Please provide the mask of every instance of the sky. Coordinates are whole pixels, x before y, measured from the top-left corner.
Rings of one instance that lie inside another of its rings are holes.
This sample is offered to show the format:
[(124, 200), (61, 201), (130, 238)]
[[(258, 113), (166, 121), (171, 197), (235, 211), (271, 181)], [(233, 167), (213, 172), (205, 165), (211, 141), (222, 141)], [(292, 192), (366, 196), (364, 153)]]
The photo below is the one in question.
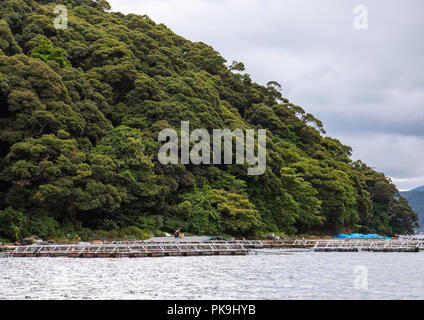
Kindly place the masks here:
[(229, 62), (242, 61), (255, 83), (264, 84), (271, 80), (279, 82), (283, 88), (283, 95), (322, 121), (328, 135), (339, 139), (345, 144), (353, 147), (353, 160), (360, 159), (372, 167), (390, 177), (400, 190), (408, 190), (424, 184), (424, 94), (424, 1), (418, 0), (199, 0), (108, 0), (113, 10), (126, 13), (146, 14), (157, 23), (163, 23), (176, 33), (192, 41), (202, 41), (214, 47)]

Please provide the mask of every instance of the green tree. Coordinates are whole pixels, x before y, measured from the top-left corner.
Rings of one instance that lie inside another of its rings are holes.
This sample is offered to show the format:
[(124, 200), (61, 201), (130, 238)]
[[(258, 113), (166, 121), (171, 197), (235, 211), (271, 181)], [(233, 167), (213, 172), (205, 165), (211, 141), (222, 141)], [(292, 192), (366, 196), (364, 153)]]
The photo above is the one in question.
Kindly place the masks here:
[(54, 61), (58, 63), (62, 69), (67, 66), (68, 66), (68, 64), (63, 55), (63, 54), (62, 50), (57, 48), (55, 49), (52, 44), (45, 40), (42, 40), (40, 44), (35, 48), (33, 50), (31, 56), (32, 58), (36, 58), (41, 60), (47, 63), (50, 61)]

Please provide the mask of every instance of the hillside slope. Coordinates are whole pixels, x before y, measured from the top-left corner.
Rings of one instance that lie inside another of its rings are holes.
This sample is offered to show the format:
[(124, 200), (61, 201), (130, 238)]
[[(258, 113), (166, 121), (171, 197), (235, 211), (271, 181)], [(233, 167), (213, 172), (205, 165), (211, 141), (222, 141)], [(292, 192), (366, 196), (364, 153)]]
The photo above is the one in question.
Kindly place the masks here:
[[(283, 97), (280, 84), (272, 81), (265, 86), (253, 82), (241, 63), (228, 64), (212, 47), (200, 42), (193, 43), (175, 34), (165, 26), (154, 22), (146, 16), (113, 12), (106, 1), (78, 0), (2, 0), (0, 4), (0, 199), (0, 238), (14, 240), (34, 233), (44, 238), (78, 234), (84, 238), (107, 236), (111, 238), (132, 235), (142, 238), (153, 232), (181, 230), (196, 234), (228, 234), (236, 236), (252, 236), (264, 232), (333, 234), (338, 232), (361, 231), (387, 234), (411, 232), (417, 218), (406, 201), (387, 178), (359, 161), (353, 163), (350, 158), (351, 148), (330, 137), (326, 137), (321, 121)], [(164, 128), (180, 128), (181, 121), (189, 121), (192, 129), (205, 128), (210, 132), (215, 128), (246, 129), (267, 128), (267, 166), (264, 176), (247, 176), (247, 165), (161, 165), (158, 161), (158, 133)], [(68, 6), (68, 29), (57, 30), (53, 24), (57, 3)]]

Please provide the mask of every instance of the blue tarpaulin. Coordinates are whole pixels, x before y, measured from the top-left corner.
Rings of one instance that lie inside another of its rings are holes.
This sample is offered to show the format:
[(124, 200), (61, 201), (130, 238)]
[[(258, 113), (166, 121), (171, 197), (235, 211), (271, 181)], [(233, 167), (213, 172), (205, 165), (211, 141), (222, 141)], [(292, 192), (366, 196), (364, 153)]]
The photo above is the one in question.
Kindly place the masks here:
[(392, 238), (385, 237), (375, 234), (367, 234), (353, 233), (348, 235), (346, 234), (340, 234), (336, 236), (332, 237), (334, 238), (343, 239), (384, 239), (389, 240)]

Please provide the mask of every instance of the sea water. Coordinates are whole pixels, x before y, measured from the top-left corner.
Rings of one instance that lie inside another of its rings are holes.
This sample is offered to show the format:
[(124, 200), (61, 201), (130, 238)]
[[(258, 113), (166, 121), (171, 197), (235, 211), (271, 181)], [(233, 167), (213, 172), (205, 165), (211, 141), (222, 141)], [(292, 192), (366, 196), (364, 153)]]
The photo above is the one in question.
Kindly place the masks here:
[(284, 250), (256, 250), (245, 256), (164, 257), (160, 258), (85, 259), (73, 258), (0, 258), (0, 299), (249, 299), (424, 299), (424, 253), (374, 253), (370, 252), (348, 253), (323, 253), (304, 251), (288, 252)]

